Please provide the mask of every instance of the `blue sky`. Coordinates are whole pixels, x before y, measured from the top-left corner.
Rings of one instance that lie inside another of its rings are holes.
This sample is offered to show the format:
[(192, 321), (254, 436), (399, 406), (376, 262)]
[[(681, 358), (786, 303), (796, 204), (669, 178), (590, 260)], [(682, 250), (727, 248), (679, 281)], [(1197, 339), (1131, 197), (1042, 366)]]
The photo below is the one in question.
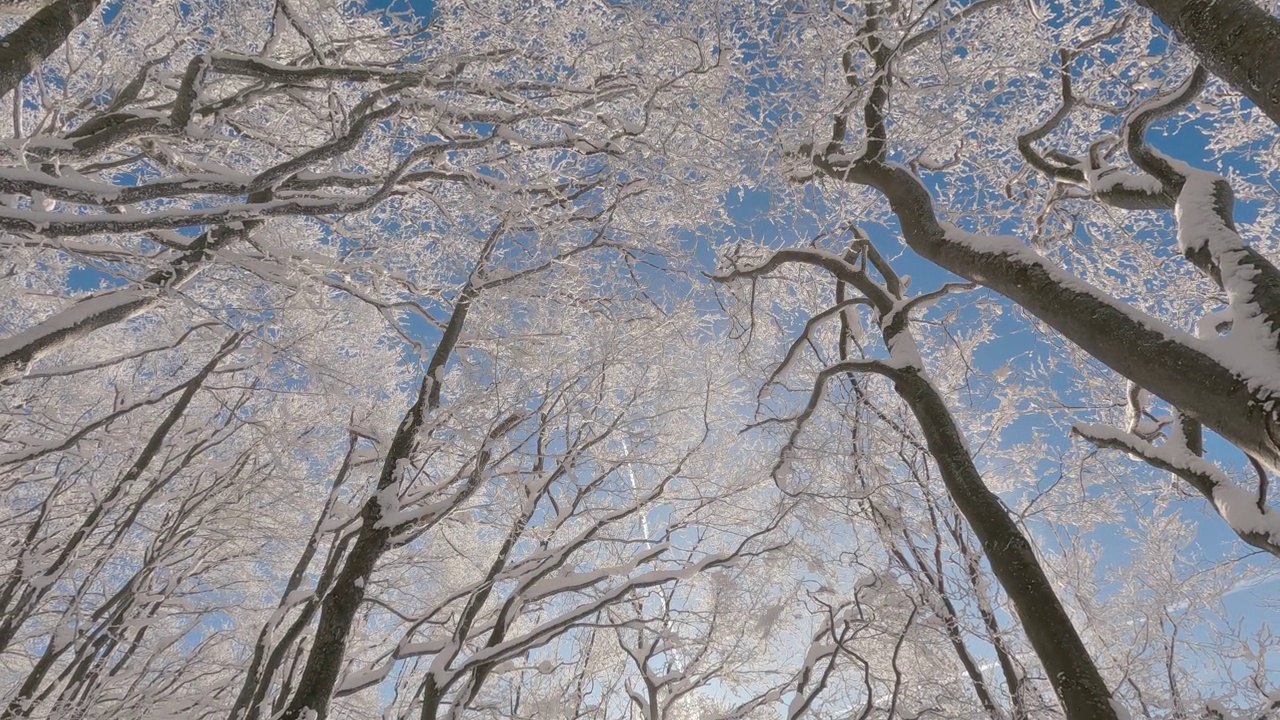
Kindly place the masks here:
[(364, 0), (365, 7), (371, 10), (385, 10), (392, 13), (402, 13), (408, 11), (419, 17), (424, 18), (430, 17), (434, 8), (434, 0)]

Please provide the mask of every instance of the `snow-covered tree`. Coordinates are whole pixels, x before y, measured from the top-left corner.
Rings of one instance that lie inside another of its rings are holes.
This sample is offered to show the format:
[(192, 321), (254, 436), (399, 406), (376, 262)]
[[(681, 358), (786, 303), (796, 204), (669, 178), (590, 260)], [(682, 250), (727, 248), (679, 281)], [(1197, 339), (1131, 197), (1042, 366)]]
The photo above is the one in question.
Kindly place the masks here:
[(1268, 627), (1225, 603), (1269, 578), (1280, 540), (1268, 479), (1280, 466), (1280, 275), (1274, 266), (1278, 143), (1265, 101), (1270, 68), (1235, 51), (1247, 38), (1217, 20), (1259, 16), (1248, 29), (1264, 37), (1276, 20), (1269, 7), (1242, 3), (949, 1), (727, 3), (439, 2), (430, 11), (332, 0), (74, 2), (0, 3), (0, 84), (11, 102), (0, 131), (0, 712), (4, 717), (431, 718), (1120, 718), (1261, 718), (1279, 708)]

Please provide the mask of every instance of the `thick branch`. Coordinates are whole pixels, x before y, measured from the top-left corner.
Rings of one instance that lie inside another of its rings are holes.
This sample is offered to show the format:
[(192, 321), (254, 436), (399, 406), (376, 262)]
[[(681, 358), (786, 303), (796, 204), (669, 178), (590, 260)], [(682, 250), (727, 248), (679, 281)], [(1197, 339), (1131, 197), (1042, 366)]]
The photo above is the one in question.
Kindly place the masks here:
[(1112, 369), (1194, 417), (1273, 469), (1280, 468), (1280, 449), (1270, 432), (1275, 421), (1262, 404), (1271, 397), (1265, 389), (1254, 390), (1233, 370), (1211, 355), (1197, 340), (1094, 289), (1047, 262), (1015, 239), (970, 236), (938, 220), (927, 188), (906, 168), (897, 164), (868, 162), (838, 164), (817, 156), (815, 165), (830, 177), (874, 187), (884, 194), (900, 222), (906, 243), (921, 256), (958, 275), (996, 291), (1014, 301)]
[[(1069, 115), (1077, 104), (1077, 99), (1072, 88), (1070, 63), (1079, 49), (1072, 51), (1061, 49), (1058, 54), (1061, 102), (1056, 110), (1042, 122), (1018, 136), (1018, 151), (1032, 167), (1054, 181), (1086, 189), (1094, 199), (1111, 206), (1123, 209), (1167, 209), (1172, 207), (1176, 194), (1157, 181), (1107, 166), (1103, 159), (1102, 148), (1106, 141), (1098, 141), (1092, 144), (1086, 159), (1068, 156), (1051, 150), (1041, 154), (1034, 145), (1055, 131)], [(1097, 40), (1119, 30), (1128, 21), (1126, 16), (1109, 31), (1093, 39)], [(1149, 122), (1155, 118), (1139, 115)], [(1143, 130), (1139, 130), (1136, 137), (1141, 138)], [(1052, 156), (1056, 164), (1045, 156)]]
[(1127, 148), (1134, 164), (1161, 182), (1170, 198), (1176, 197), (1181, 190), (1185, 175), (1174, 162), (1157, 151), (1146, 142), (1145, 135), (1151, 124), (1175, 113), (1190, 102), (1201, 92), (1207, 79), (1207, 74), (1202, 66), (1197, 66), (1189, 77), (1168, 95), (1154, 97), (1138, 106), (1127, 121), (1126, 136)]
[[(166, 266), (149, 274), (143, 281), (143, 287), (115, 289), (85, 297), (47, 319), (13, 336), (0, 340), (0, 380), (6, 380), (25, 371), (35, 359), (57, 350), (98, 330), (139, 314), (159, 305), (164, 295), (154, 288), (177, 289), (190, 280), (203, 268), (210, 253), (251, 232), (255, 224), (250, 223), (240, 230), (220, 226), (205, 232), (190, 243), (185, 251)], [(250, 196), (250, 200), (268, 197), (263, 192)]]
[(1137, 0), (1138, 4), (1150, 10), (1183, 41), (1190, 46), (1202, 63), (1233, 88), (1247, 97), (1276, 124), (1280, 126), (1280, 20), (1250, 0)]
[(102, 0), (56, 0), (32, 16), (18, 28), (0, 39), (0, 97), (7, 95), (21, 84), (23, 79), (37, 69), (45, 60), (62, 46), (71, 32), (92, 14)]
[(1061, 101), (1057, 109), (1041, 123), (1019, 135), (1017, 141), (1020, 153), (1026, 161), (1043, 174), (1053, 179), (1079, 185), (1084, 183), (1084, 175), (1077, 167), (1053, 164), (1035, 149), (1035, 144), (1049, 135), (1069, 116), (1075, 105), (1076, 100), (1071, 83), (1070, 60), (1072, 55), (1066, 50), (1059, 50), (1059, 76)]

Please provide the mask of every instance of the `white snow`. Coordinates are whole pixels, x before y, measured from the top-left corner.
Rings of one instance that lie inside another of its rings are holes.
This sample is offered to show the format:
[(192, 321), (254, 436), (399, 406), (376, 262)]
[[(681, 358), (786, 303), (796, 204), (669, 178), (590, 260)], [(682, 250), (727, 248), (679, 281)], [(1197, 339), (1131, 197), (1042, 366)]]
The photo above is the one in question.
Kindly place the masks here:
[[(1233, 320), (1239, 325), (1241, 312), (1252, 314), (1254, 322), (1245, 324), (1244, 330), (1235, 326), (1227, 337), (1202, 339), (1178, 330), (1158, 319), (1124, 303), (1118, 301), (1051, 263), (1013, 236), (980, 235), (964, 231), (945, 221), (940, 221), (948, 241), (967, 247), (976, 252), (1003, 255), (1023, 264), (1036, 266), (1049, 276), (1054, 284), (1070, 291), (1090, 296), (1171, 342), (1186, 346), (1209, 357), (1246, 383), (1252, 391), (1260, 394), (1280, 396), (1280, 364), (1275, 351), (1263, 351), (1264, 347), (1276, 347), (1276, 333), (1264, 326), (1253, 303), (1233, 303)], [(1224, 268), (1224, 283), (1230, 281), (1237, 292), (1247, 289), (1252, 296), (1251, 268), (1239, 268), (1235, 263), (1239, 256), (1232, 252), (1235, 259), (1228, 259), (1229, 268)], [(1193, 227), (1206, 228), (1210, 221), (1203, 221), (1203, 212), (1187, 210), (1188, 218), (1199, 218), (1189, 223)], [(1229, 241), (1218, 233), (1217, 241), (1224, 244)], [(1237, 245), (1242, 246), (1237, 235), (1231, 233)], [(1179, 206), (1184, 205), (1180, 195)], [(1188, 169), (1192, 173), (1202, 172)]]
[(318, 531), (322, 533), (333, 531), (339, 529), (349, 523), (353, 517), (359, 513), (361, 508), (340, 502), (336, 502), (330, 512), (330, 515), (320, 524)]
[(394, 661), (390, 661), (359, 671), (351, 672), (344, 676), (337, 687), (336, 692), (348, 692), (378, 684), (387, 677), (394, 666)]
[(1155, 178), (1146, 174), (1139, 174), (1122, 171), (1117, 171), (1109, 173), (1087, 173), (1088, 189), (1095, 194), (1101, 194), (1112, 191), (1119, 187), (1132, 191), (1146, 193), (1152, 195), (1157, 195), (1163, 191), (1163, 185)]
[(923, 372), (924, 366), (922, 358), (919, 353), (917, 345), (909, 331), (904, 330), (886, 338), (886, 344), (891, 358), (886, 364), (894, 368), (903, 369), (912, 368)]
[(79, 300), (50, 317), (19, 333), (0, 340), (0, 355), (6, 355), (56, 332), (67, 330), (77, 325), (93, 315), (103, 313), (141, 299), (145, 299), (150, 293), (144, 289), (129, 288), (109, 291)]
[(1187, 180), (1178, 198), (1175, 210), (1177, 220), (1179, 245), (1186, 252), (1207, 251), (1220, 273), (1223, 288), (1227, 292), (1232, 328), (1225, 337), (1212, 339), (1218, 351), (1255, 392), (1264, 389), (1280, 393), (1280, 364), (1277, 360), (1278, 334), (1254, 301), (1255, 287), (1254, 278), (1260, 273), (1257, 268), (1245, 262), (1249, 255), (1247, 248), (1237, 233), (1224, 223), (1216, 207), (1215, 185), (1222, 180), (1217, 174), (1194, 170), (1186, 174)]
[(1256, 495), (1236, 485), (1228, 475), (1214, 464), (1187, 451), (1183, 447), (1167, 445), (1156, 446), (1137, 436), (1110, 426), (1080, 423), (1074, 427), (1084, 437), (1115, 441), (1133, 449), (1134, 454), (1159, 460), (1173, 467), (1184, 469), (1206, 478), (1211, 485), (1214, 507), (1235, 532), (1262, 535), (1271, 543), (1280, 544), (1280, 514), (1270, 507), (1259, 510)]
[(1216, 485), (1213, 491), (1214, 506), (1233, 529), (1266, 535), (1274, 542), (1280, 541), (1280, 514), (1268, 507), (1260, 511), (1257, 505), (1257, 496), (1230, 482)]

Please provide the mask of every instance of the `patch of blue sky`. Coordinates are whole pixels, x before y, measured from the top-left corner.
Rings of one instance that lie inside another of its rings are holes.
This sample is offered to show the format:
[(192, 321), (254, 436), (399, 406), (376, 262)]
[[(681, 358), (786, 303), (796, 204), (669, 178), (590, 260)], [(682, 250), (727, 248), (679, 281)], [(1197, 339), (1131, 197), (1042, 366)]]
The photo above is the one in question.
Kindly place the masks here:
[[(66, 279), (66, 290), (70, 295), (77, 296), (126, 286), (137, 279), (137, 264), (124, 261), (109, 261), (91, 257), (80, 256), (67, 252), (67, 256), (74, 259), (75, 263), (69, 270)], [(144, 237), (137, 240), (137, 251), (144, 255), (151, 256), (162, 252), (163, 246), (151, 239)], [(170, 231), (188, 239), (193, 239), (206, 229), (204, 226), (191, 226)]]
[[(197, 614), (198, 619), (181, 638), (178, 644), (178, 648), (185, 653), (193, 652), (204, 642), (216, 634), (227, 631), (232, 631), (236, 626), (236, 621), (227, 611), (219, 610), (214, 610)], [(216, 599), (231, 605), (239, 604), (237, 600), (230, 598), (220, 597)]]
[(364, 8), (369, 11), (392, 13), (408, 13), (420, 18), (429, 18), (433, 16), (435, 11), (435, 0), (364, 0), (362, 4)]
[(113, 288), (122, 287), (127, 284), (126, 280), (116, 273), (87, 265), (76, 265), (69, 269), (66, 279), (66, 286), (73, 294), (90, 293)]
[[(435, 0), (356, 0), (355, 5), (378, 18), (382, 25), (402, 33), (411, 30), (420, 33), (429, 33), (431, 23), (437, 15)], [(422, 59), (425, 48), (416, 48), (404, 60), (411, 61)]]
[(124, 4), (124, 0), (110, 0), (102, 4), (101, 13), (102, 23), (109, 26), (119, 14)]

